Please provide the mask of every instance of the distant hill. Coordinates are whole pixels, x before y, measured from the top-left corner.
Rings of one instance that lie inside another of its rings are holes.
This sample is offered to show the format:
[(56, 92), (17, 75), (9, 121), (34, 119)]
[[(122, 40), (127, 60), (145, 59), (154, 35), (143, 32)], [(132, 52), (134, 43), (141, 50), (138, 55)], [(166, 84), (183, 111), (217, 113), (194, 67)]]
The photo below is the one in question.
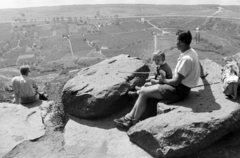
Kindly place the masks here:
[[(69, 16), (86, 17), (91, 17), (95, 16), (98, 11), (101, 16), (113, 16), (117, 14), (121, 17), (122, 16), (133, 16), (140, 15), (138, 16), (147, 15), (197, 15), (206, 16), (215, 11), (215, 8), (219, 7), (219, 5), (164, 5), (142, 4), (106, 4), (98, 5), (72, 5), (64, 6), (42, 7), (27, 8), (17, 9), (0, 9), (0, 15), (5, 15), (0, 17), (0, 22), (6, 21), (10, 21), (15, 20), (19, 18), (26, 19), (39, 19), (43, 20), (47, 18), (50, 18), (58, 16), (71, 17)], [(231, 15), (224, 15), (222, 16), (240, 17), (239, 12), (240, 6), (223, 6), (231, 12)]]

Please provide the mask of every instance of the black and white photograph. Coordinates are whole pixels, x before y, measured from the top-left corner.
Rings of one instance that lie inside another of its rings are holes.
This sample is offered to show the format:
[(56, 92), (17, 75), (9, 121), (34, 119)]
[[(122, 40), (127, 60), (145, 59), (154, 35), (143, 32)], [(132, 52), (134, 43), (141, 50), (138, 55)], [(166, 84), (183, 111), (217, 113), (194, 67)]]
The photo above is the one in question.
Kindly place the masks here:
[(240, 87), (240, 36), (240, 0), (63, 0), (2, 0), (0, 4), (0, 158), (240, 158)]

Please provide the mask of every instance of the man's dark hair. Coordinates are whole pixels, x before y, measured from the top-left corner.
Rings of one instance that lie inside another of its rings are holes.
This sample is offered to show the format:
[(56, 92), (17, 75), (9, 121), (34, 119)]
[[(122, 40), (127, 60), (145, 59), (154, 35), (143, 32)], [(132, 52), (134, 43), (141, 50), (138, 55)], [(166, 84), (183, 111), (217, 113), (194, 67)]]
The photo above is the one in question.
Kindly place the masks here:
[(28, 65), (24, 65), (20, 67), (20, 73), (23, 75), (28, 76), (28, 75), (30, 71), (30, 66)]
[(188, 29), (187, 31), (183, 30), (178, 30), (176, 34), (178, 36), (178, 40), (183, 42), (188, 45), (190, 45), (192, 40), (192, 36), (190, 31)]

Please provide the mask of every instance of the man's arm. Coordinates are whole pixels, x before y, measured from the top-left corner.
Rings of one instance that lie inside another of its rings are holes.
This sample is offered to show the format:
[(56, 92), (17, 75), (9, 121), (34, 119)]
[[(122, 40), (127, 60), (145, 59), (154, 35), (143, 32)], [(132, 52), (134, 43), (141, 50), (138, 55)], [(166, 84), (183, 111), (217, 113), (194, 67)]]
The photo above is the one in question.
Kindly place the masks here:
[(19, 104), (20, 100), (19, 102), (19, 95), (18, 88), (19, 86), (16, 80), (14, 78), (12, 81), (12, 86), (14, 94), (15, 99), (15, 103), (18, 104)]
[(200, 70), (200, 76), (201, 78), (205, 78), (208, 74), (207, 72), (204, 72), (204, 70), (199, 60)]
[(160, 84), (162, 81), (162, 83), (171, 85), (172, 86), (177, 86), (181, 83), (184, 78), (184, 76), (179, 73), (177, 73), (176, 76), (171, 79), (167, 79), (163, 78), (164, 79), (160, 79)]

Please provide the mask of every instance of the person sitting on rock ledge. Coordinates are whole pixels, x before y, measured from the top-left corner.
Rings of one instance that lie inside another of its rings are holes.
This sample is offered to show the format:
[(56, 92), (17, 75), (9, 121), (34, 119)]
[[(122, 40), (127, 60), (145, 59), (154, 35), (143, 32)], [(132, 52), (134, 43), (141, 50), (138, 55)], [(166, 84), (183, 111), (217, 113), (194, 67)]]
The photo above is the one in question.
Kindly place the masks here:
[[(165, 54), (163, 51), (157, 50), (152, 55), (152, 60), (156, 66), (155, 75), (153, 76), (151, 76), (147, 79), (145, 84), (144, 85), (145, 87), (157, 84), (159, 84), (159, 80), (161, 77), (162, 76), (166, 78), (167, 79), (171, 79), (172, 77), (172, 71), (170, 67), (167, 63), (165, 59), (166, 59)], [(136, 91), (130, 91), (129, 90), (128, 95), (132, 97), (137, 97), (140, 91), (141, 87), (135, 86)]]
[(28, 65), (24, 65), (20, 67), (20, 71), (21, 75), (19, 76), (14, 77), (12, 80), (12, 86), (15, 98), (14, 102), (17, 104), (21, 103), (24, 104), (31, 103), (36, 101), (39, 100), (39, 97), (37, 93), (38, 92), (38, 88), (35, 81), (32, 79), (28, 77), (30, 70), (30, 66)]
[(123, 126), (128, 128), (137, 123), (145, 110), (147, 105), (147, 101), (149, 98), (153, 98), (161, 100), (165, 103), (168, 104), (180, 101), (186, 98), (190, 92), (191, 88), (196, 86), (200, 77), (204, 78), (208, 74), (204, 74), (202, 66), (199, 60), (197, 52), (192, 48), (190, 46), (192, 40), (192, 36), (190, 31), (178, 30), (176, 34), (177, 35), (176, 44), (177, 48), (181, 53), (177, 61), (177, 65), (176, 65), (174, 77), (171, 79), (167, 79), (163, 77), (160, 79), (159, 84), (153, 85), (146, 87), (140, 88), (139, 95), (136, 101), (134, 106), (130, 112), (123, 117), (118, 119), (114, 119), (114, 122), (118, 125)]

